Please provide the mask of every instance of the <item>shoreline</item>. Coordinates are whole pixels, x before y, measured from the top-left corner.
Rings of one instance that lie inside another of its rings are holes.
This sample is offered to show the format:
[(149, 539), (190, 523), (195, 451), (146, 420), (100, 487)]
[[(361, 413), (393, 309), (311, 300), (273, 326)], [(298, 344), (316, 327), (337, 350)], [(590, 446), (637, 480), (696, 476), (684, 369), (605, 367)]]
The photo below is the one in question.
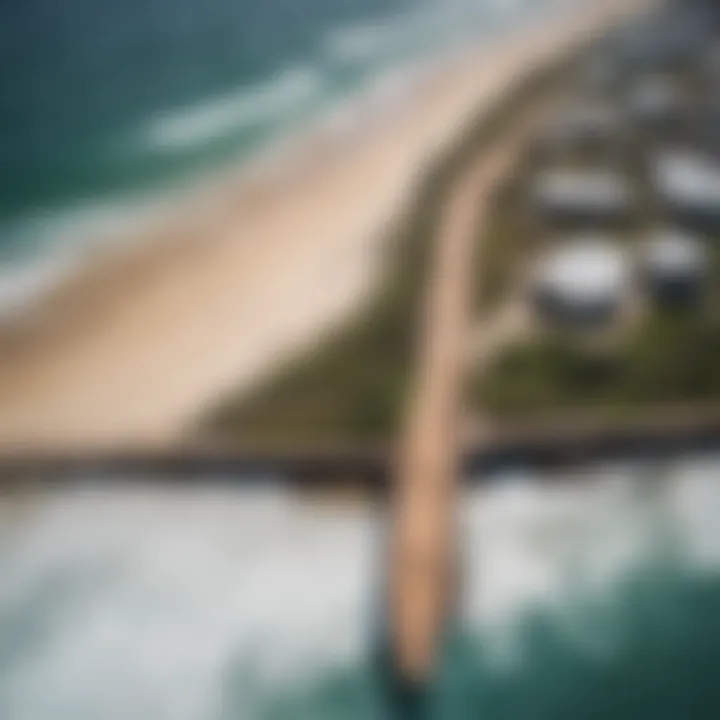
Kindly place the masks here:
[[(0, 455), (0, 488), (16, 488), (18, 482), (45, 487), (50, 483), (73, 483), (93, 475), (103, 478), (123, 477), (130, 482), (155, 482), (162, 486), (181, 485), (201, 476), (216, 478), (231, 485), (261, 487), (269, 483), (292, 489), (314, 489), (356, 487), (382, 494), (388, 491), (394, 460), (392, 448), (384, 445), (368, 445), (271, 451), (255, 450), (231, 444), (201, 442), (178, 447), (129, 447), (118, 450), (102, 449), (91, 451), (68, 449)], [(467, 434), (462, 443), (463, 485), (491, 482), (495, 471), (529, 468), (553, 473), (566, 470), (570, 479), (578, 468), (605, 463), (630, 463), (647, 458), (670, 461), (689, 454), (700, 456), (720, 454), (720, 406), (714, 404), (702, 408), (663, 404), (620, 422), (609, 422), (587, 413), (571, 417), (548, 416), (521, 426), (499, 424), (489, 431), (487, 427)]]
[[(495, 40), (432, 78), (353, 144), (343, 137), (341, 149), (307, 141), (299, 151), (305, 162), (279, 162), (280, 178), (244, 182), (231, 172), (194, 196), (173, 218), (137, 236), (131, 246), (99, 258), (94, 266), (48, 295), (46, 301), (14, 327), (4, 330), (0, 369), (0, 443), (6, 447), (25, 445), (91, 447), (162, 443), (181, 438), (191, 419), (227, 392), (253, 386), (288, 356), (298, 357), (362, 303), (379, 280), (393, 222), (401, 218), (424, 166), (450, 146), (465, 122), (481, 107), (493, 107), (508, 80), (541, 55), (564, 52), (582, 35), (610, 22), (613, 15), (629, 9), (628, 3), (617, 3), (611, 8), (585, 8), (550, 31), (534, 25)], [(492, 59), (494, 72), (477, 72)]]
[(396, 66), (388, 67), (345, 95), (326, 99), (316, 113), (303, 118), (295, 127), (285, 129), (255, 146), (232, 153), (226, 159), (184, 172), (147, 188), (126, 188), (109, 197), (80, 199), (75, 204), (48, 206), (27, 217), (10, 218), (6, 224), (10, 235), (24, 237), (42, 250), (0, 266), (0, 328), (17, 313), (41, 303), (58, 288), (73, 283), (97, 257), (105, 259), (137, 249), (132, 246), (172, 224), (177, 225), (186, 201), (198, 207), (205, 197), (210, 204), (231, 187), (249, 202), (264, 191), (276, 192), (284, 182), (292, 182), (297, 175), (343, 149), (349, 142), (366, 140), (384, 122), (393, 120), (393, 115), (448, 70), (447, 66), (462, 60), (463, 56), (492, 41), (484, 36), (452, 50), (435, 48), (426, 55), (406, 59)]

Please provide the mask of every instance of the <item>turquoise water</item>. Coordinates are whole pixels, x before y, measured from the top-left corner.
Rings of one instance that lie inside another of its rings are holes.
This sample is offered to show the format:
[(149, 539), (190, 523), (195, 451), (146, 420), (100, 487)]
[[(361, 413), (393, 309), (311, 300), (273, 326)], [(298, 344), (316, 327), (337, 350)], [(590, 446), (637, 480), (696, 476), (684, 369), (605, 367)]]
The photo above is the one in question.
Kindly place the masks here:
[(382, 517), (372, 508), (318, 507), (302, 501), (280, 485), (250, 492), (209, 477), (194, 487), (93, 482), (19, 498), (0, 507), (0, 712), (2, 720), (228, 720), (232, 718), (295, 720), (406, 718), (529, 720), (656, 718), (671, 720), (718, 717), (720, 693), (716, 679), (720, 664), (720, 460), (706, 456), (664, 465), (639, 463), (602, 466), (566, 474), (567, 484), (538, 484), (537, 473), (501, 473), (485, 488), (470, 489), (463, 495), (460, 521), (463, 561), (461, 604), (448, 636), (438, 678), (420, 716), (399, 712), (379, 644), (378, 597)]
[(0, 260), (6, 270), (60, 242), (79, 235), (78, 227), (100, 227), (151, 191), (165, 187), (234, 158), (247, 156), (350, 98), (395, 74), (375, 95), (397, 94), (416, 72), (413, 62), (532, 20), (561, 0), (304, 0), (131, 0), (121, 3), (110, 0), (27, 0), (0, 5), (0, 103)]
[[(469, 720), (479, 718), (495, 720), (635, 720), (648, 717), (654, 720), (711, 719), (720, 715), (720, 690), (717, 679), (720, 663), (720, 577), (693, 575), (678, 569), (637, 575), (620, 586), (605, 607), (576, 607), (579, 619), (555, 615), (540, 611), (523, 618), (517, 629), (517, 657), (512, 667), (500, 667), (495, 657), (485, 650), (482, 634), (458, 633), (448, 644), (440, 680), (421, 702), (390, 701), (377, 669), (369, 666), (349, 672), (329, 672), (327, 677), (284, 693), (262, 697), (253, 708), (252, 717), (276, 720), (335, 718), (358, 720), (385, 717), (389, 718), (441, 720)], [(241, 680), (234, 687), (244, 688)]]

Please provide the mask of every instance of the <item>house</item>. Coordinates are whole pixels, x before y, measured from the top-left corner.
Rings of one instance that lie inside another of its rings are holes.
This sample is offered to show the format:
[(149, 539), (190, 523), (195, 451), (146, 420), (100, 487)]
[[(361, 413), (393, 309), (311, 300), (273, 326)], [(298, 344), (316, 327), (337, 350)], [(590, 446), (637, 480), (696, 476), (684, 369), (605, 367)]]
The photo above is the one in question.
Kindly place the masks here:
[(720, 229), (720, 164), (707, 153), (684, 150), (668, 150), (657, 155), (652, 163), (651, 180), (663, 212), (676, 223), (687, 228), (711, 231)]
[(629, 292), (629, 279), (628, 264), (623, 253), (608, 239), (595, 236), (583, 236), (558, 245), (541, 259), (535, 271), (532, 287), (533, 300), (537, 313), (550, 322), (579, 327), (595, 327), (605, 324), (615, 316)]
[(654, 299), (663, 304), (690, 304), (696, 302), (702, 294), (709, 270), (707, 249), (700, 239), (690, 234), (674, 229), (662, 229), (651, 234), (642, 245), (639, 257), (639, 269), (641, 280)]
[(639, 130), (666, 133), (682, 128), (688, 114), (688, 109), (678, 90), (668, 79), (661, 76), (647, 76), (639, 80), (630, 91), (627, 100), (627, 115), (630, 122)]
[(590, 152), (612, 152), (620, 149), (626, 137), (624, 125), (618, 111), (607, 102), (585, 100), (565, 107), (545, 124), (536, 137), (533, 144), (536, 155), (542, 158), (556, 159), (564, 155), (583, 154)]
[(605, 169), (554, 169), (539, 173), (531, 189), (531, 202), (535, 211), (543, 221), (557, 227), (569, 226), (596, 229), (600, 227), (620, 225), (631, 219), (635, 208), (635, 197), (629, 182), (619, 173)]

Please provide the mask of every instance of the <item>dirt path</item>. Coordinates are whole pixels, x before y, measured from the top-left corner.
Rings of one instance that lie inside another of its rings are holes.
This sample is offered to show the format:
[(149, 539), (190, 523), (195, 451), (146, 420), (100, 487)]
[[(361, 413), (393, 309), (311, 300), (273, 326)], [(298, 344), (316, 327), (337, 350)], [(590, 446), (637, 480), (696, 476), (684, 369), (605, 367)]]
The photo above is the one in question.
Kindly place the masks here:
[(484, 153), (460, 179), (449, 203), (438, 234), (425, 312), (425, 325), (419, 350), (416, 383), (409, 407), (406, 433), (401, 440), (397, 472), (396, 519), (393, 553), (396, 570), (393, 574), (392, 605), (398, 661), (409, 676), (420, 677), (428, 674), (433, 642), (443, 617), (453, 558), (455, 480), (464, 413), (462, 395), (467, 366), (481, 356), (486, 359), (492, 356), (492, 349), (523, 327), (527, 319), (521, 303), (514, 303), (482, 325), (473, 327), (471, 292), (473, 284), (473, 253), (477, 252), (476, 229), (490, 210), (496, 185), (514, 161), (529, 129), (539, 116), (520, 121), (490, 153)]
[[(481, 155), (459, 178), (451, 195), (437, 236), (425, 311), (424, 329), (420, 344), (413, 393), (409, 403), (406, 430), (400, 441), (395, 477), (394, 520), (391, 551), (390, 613), (395, 659), (402, 674), (412, 681), (422, 681), (431, 674), (435, 642), (440, 632), (454, 579), (455, 501), (458, 454), (465, 417), (462, 400), (464, 380), (469, 363), (488, 362), (494, 350), (528, 325), (522, 297), (504, 307), (500, 313), (481, 326), (472, 327), (470, 304), (473, 275), (472, 254), (481, 250), (477, 245), (477, 228), (490, 210), (496, 185), (515, 161), (530, 129), (540, 122), (548, 107), (546, 97), (520, 117), (514, 118), (498, 143)], [(588, 26), (567, 37), (560, 33), (536, 58), (538, 67), (579, 47), (598, 26)], [(483, 425), (481, 420), (475, 424), (475, 434)]]

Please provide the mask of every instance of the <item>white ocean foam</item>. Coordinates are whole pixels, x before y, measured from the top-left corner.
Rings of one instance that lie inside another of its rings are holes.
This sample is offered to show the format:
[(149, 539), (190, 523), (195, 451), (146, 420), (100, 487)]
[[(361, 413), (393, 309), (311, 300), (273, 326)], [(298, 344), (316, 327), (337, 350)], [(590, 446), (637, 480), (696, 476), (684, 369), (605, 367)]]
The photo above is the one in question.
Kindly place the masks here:
[(76, 266), (70, 257), (66, 256), (61, 258), (42, 256), (35, 259), (9, 264), (0, 264), (0, 319), (4, 316), (11, 316), (39, 300), (51, 288), (70, 273)]
[(332, 141), (346, 142), (357, 134), (364, 134), (381, 124), (398, 109), (403, 107), (430, 78), (442, 68), (441, 63), (431, 58), (415, 58), (394, 65), (383, 72), (369, 75), (355, 90), (350, 97), (337, 98), (328, 103), (319, 112), (313, 124), (325, 140)]
[(529, 606), (564, 607), (569, 599), (580, 597), (606, 601), (621, 580), (650, 563), (678, 562), (689, 570), (720, 572), (720, 462), (717, 457), (647, 466), (640, 464), (606, 465), (574, 473), (565, 484), (542, 486), (530, 474), (507, 478), (493, 489), (478, 488), (464, 501), (463, 518), (467, 547), (467, 608), (472, 624), (502, 634)]
[(323, 77), (317, 70), (307, 66), (300, 66), (283, 71), (265, 83), (252, 87), (244, 87), (239, 91), (207, 99), (189, 107), (162, 113), (151, 121), (146, 131), (146, 140), (153, 148), (164, 151), (185, 150), (234, 133), (241, 129), (280, 119), (299, 106), (310, 102), (320, 94), (323, 86)]
[(382, 56), (395, 41), (398, 24), (385, 18), (372, 22), (362, 24), (358, 23), (339, 27), (331, 31), (325, 41), (325, 53), (333, 60), (341, 62), (356, 62), (377, 59)]
[(36, 506), (1, 564), (5, 578), (0, 592), (1, 608), (22, 613), (22, 608), (37, 602), (43, 587), (64, 576), (71, 581), (71, 594), (47, 598), (46, 617), (33, 619), (45, 624), (38, 655), (22, 656), (0, 678), (0, 713), (8, 720), (49, 720), (72, 717), (154, 718), (158, 720), (209, 720), (217, 716), (213, 713), (228, 673), (249, 663), (256, 683), (273, 684), (335, 662), (349, 662), (361, 652), (373, 567), (375, 533), (367, 513), (317, 513), (297, 505), (283, 492), (240, 493), (207, 486), (178, 492), (120, 489), (91, 489), (52, 497)]
[(158, 195), (153, 197), (124, 195), (109, 201), (88, 200), (83, 203), (63, 208), (50, 208), (35, 212), (0, 229), (3, 245), (20, 248), (23, 252), (0, 258), (0, 316), (9, 316), (42, 299), (44, 294), (87, 262), (116, 244), (127, 245), (134, 232), (162, 211), (167, 197)]
[(414, 12), (392, 17), (386, 17), (376, 23), (341, 26), (330, 31), (324, 43), (325, 55), (334, 63), (363, 63), (375, 66), (409, 59), (421, 53), (435, 50), (440, 46), (449, 26), (452, 21), (449, 15), (432, 6), (420, 5)]
[[(65, 717), (173, 720), (218, 720), (224, 684), (230, 678), (256, 689), (284, 686), (309, 674), (316, 677), (336, 663), (355, 665), (368, 646), (377, 595), (380, 552), (379, 518), (367, 508), (314, 508), (276, 486), (246, 492), (201, 481), (192, 488), (90, 485), (35, 498), (20, 515), (8, 512), (0, 562), (0, 615), (36, 629), (34, 652), (14, 650), (8, 637), (1, 637), (5, 665), (0, 681), (0, 713), (8, 720), (58, 720)], [(531, 606), (567, 608), (568, 596), (606, 597), (619, 580), (667, 550), (663, 543), (671, 536), (678, 558), (707, 572), (720, 570), (720, 461), (715, 458), (655, 467), (606, 466), (576, 474), (568, 483), (546, 487), (530, 474), (498, 477), (491, 486), (468, 491), (463, 500), (464, 595), (470, 622), (499, 637)], [(568, 622), (565, 628), (597, 654), (605, 651), (603, 640)], [(235, 699), (233, 713), (252, 713), (251, 694)]]
[(408, 58), (421, 53), (441, 50), (455, 43), (476, 40), (480, 36), (485, 36), (502, 24), (521, 24), (526, 10), (532, 10), (541, 3), (530, 3), (526, 0), (429, 0), (415, 4), (412, 10), (404, 13), (337, 27), (330, 31), (324, 42), (324, 53), (332, 62), (380, 64), (392, 59)]

